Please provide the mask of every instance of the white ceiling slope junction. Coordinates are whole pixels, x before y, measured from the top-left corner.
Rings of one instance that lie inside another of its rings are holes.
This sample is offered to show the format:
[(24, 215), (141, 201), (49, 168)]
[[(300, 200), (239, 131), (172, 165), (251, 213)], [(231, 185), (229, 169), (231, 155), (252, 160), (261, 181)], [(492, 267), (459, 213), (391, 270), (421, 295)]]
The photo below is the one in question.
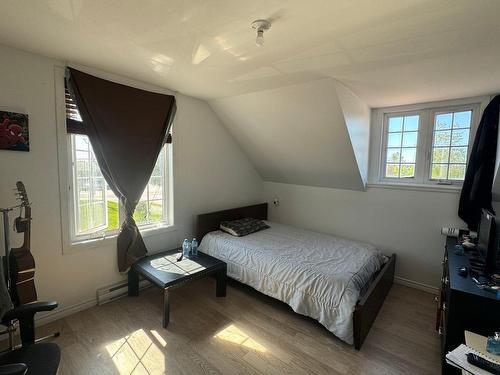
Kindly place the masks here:
[(263, 179), (267, 181), (355, 190), (365, 189), (368, 158), (370, 109), (364, 103), (345, 87), (333, 79), (325, 79), (312, 82), (214, 100), (209, 103), (243, 149)]
[[(349, 87), (366, 103), (372, 107), (387, 106), (473, 96), (497, 92), (500, 86), (500, 41), (500, 0), (201, 0), (152, 0), (134, 1), (112, 0), (1, 0), (0, 5), (0, 43), (136, 79), (202, 98), (219, 98), (302, 83), (324, 78), (335, 78)], [(265, 44), (260, 48), (255, 45), (256, 32), (249, 26), (252, 21), (261, 18), (272, 20), (272, 28), (264, 34)]]

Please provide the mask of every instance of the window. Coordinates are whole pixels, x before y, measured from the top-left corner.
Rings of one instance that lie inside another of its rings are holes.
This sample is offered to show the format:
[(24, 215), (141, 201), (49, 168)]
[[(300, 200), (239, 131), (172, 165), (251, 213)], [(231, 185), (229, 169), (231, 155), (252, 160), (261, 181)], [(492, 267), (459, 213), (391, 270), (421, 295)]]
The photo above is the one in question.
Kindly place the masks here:
[(415, 175), (415, 171), (419, 124), (419, 115), (412, 115), (408, 116), (392, 116), (388, 118), (387, 137), (387, 145), (385, 175), (386, 178), (413, 178)]
[[(70, 238), (72, 243), (109, 236), (117, 234), (123, 217), (123, 213), (118, 199), (108, 186), (101, 172), (88, 137), (84, 133), (81, 118), (75, 103), (66, 89), (65, 93), (66, 107), (66, 128), (69, 147), (69, 162), (70, 200), (69, 204)], [(171, 195), (171, 146), (164, 145), (159, 155), (150, 179), (134, 212), (134, 219), (140, 229), (149, 229), (171, 225), (172, 200)], [(173, 142), (170, 133), (165, 140), (167, 144)]]
[(118, 229), (118, 200), (107, 186), (105, 181), (98, 166), (91, 146), (87, 136), (73, 134), (71, 138), (72, 159), (73, 171), (74, 219), (76, 236), (86, 236), (95, 233), (104, 232)]
[(166, 187), (165, 173), (166, 169), (165, 150), (164, 146), (159, 156), (147, 186), (136, 208), (134, 215), (134, 219), (139, 226), (155, 225), (157, 223), (161, 223), (166, 221), (166, 205), (165, 198), (167, 194)]
[(488, 102), (489, 98), (477, 98), (476, 101), (459, 100), (448, 103), (409, 106), (374, 110), (374, 121), (380, 125), (374, 124), (375, 128), (379, 127), (382, 136), (379, 142), (380, 155), (372, 154), (378, 160), (371, 165), (379, 165), (375, 175), (371, 172), (370, 181), (386, 184), (393, 184), (460, 185), (465, 177), (466, 169), (475, 130), (481, 110)]
[(464, 180), (468, 155), (468, 150), (472, 117), (472, 110), (455, 112), (436, 112), (433, 117), (432, 157), (431, 164), (431, 173), (430, 178), (433, 180)]
[[(116, 234), (120, 226), (122, 214), (118, 199), (107, 185), (98, 165), (87, 135), (71, 134), (70, 139), (71, 146), (72, 184), (72, 204), (74, 215), (72, 237), (74, 242)], [(168, 163), (166, 145), (161, 151), (147, 186), (134, 212), (134, 218), (138, 226), (142, 229), (168, 225), (169, 223), (167, 212), (168, 200)]]

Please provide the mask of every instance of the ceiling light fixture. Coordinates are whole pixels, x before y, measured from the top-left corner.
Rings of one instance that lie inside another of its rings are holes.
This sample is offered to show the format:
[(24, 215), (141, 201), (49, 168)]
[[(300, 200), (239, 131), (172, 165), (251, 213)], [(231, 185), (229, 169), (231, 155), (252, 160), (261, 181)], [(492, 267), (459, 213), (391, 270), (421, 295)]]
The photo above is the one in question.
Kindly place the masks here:
[(261, 47), (264, 43), (264, 35), (263, 37), (264, 31), (265, 31), (270, 29), (271, 25), (270, 21), (264, 19), (260, 19), (252, 22), (251, 25), (253, 29), (257, 30), (256, 45)]

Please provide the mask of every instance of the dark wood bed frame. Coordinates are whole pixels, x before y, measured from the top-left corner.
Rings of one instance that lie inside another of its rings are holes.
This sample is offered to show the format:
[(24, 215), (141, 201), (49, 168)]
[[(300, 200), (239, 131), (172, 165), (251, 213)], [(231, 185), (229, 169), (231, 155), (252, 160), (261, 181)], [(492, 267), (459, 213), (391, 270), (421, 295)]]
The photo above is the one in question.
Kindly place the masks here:
[[(353, 315), (353, 331), (354, 346), (356, 350), (360, 349), (393, 283), (395, 270), (396, 254), (392, 254), (389, 258), (388, 262), (375, 274), (371, 282), (360, 297), (356, 305)], [(253, 205), (199, 215), (197, 217), (196, 235), (199, 241), (208, 233), (219, 229), (220, 222), (227, 220), (236, 220), (246, 217), (250, 217), (263, 220), (267, 220), (268, 206), (267, 202), (261, 204)]]

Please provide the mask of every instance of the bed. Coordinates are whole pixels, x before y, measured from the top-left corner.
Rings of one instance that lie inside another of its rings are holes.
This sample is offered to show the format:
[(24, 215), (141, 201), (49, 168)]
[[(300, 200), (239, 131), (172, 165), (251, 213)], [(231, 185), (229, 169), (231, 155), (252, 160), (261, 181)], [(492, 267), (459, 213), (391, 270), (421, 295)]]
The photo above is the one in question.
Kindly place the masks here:
[(201, 242), (199, 250), (226, 262), (228, 266), (228, 276), (252, 287), (258, 291), (288, 304), (295, 312), (314, 318), (339, 338), (359, 350), (393, 282), (396, 255), (385, 256), (372, 246), (284, 225), (272, 222), (267, 222), (271, 228), (242, 237), (235, 237), (219, 230), (220, 221), (240, 219), (246, 217), (267, 220), (267, 203), (260, 204), (205, 214), (197, 216), (197, 237)]

